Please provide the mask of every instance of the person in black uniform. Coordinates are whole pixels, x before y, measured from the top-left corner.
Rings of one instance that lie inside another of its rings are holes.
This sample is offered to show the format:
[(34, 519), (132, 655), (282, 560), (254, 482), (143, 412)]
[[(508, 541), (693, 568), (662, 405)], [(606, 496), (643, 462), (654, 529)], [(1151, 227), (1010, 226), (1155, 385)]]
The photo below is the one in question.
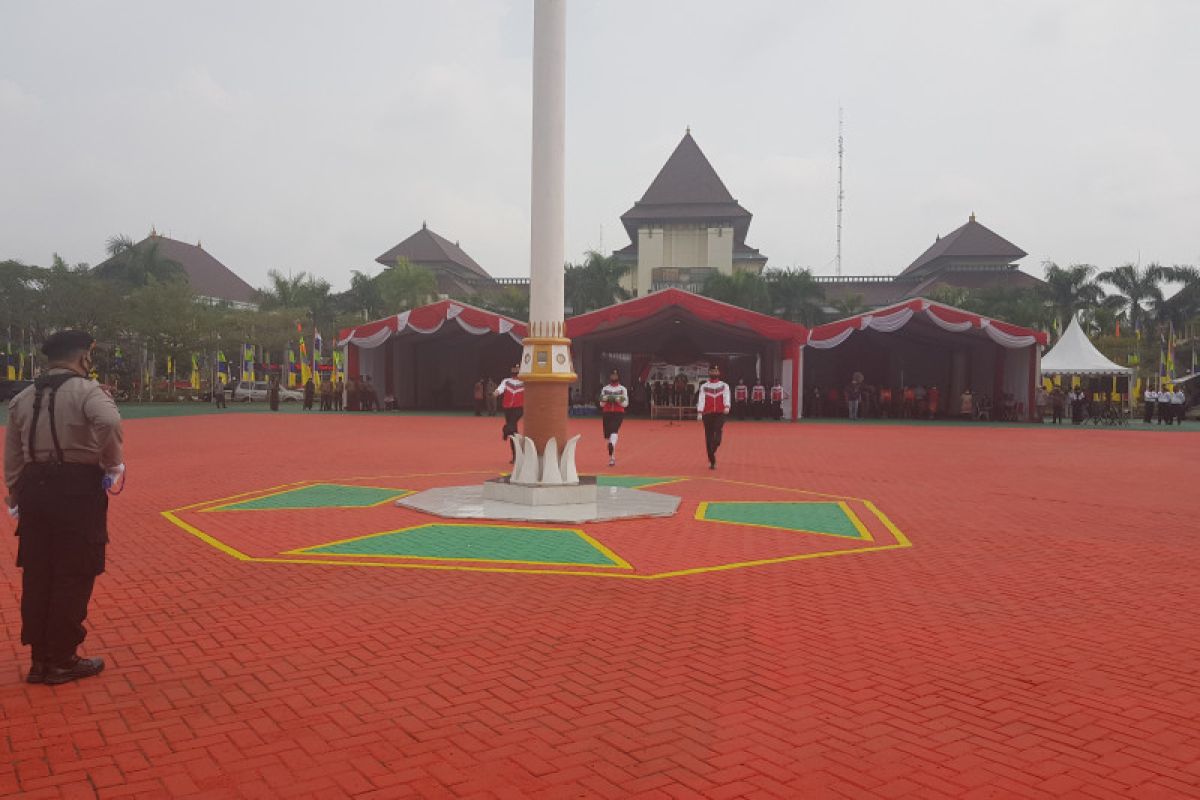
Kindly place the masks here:
[(92, 369), (93, 338), (85, 332), (70, 330), (51, 335), (42, 346), (50, 367), (10, 402), (4, 457), (4, 476), (10, 513), (18, 518), (18, 566), (22, 568), (21, 641), (32, 648), (32, 663), (26, 679), (30, 683), (60, 684), (97, 674), (105, 667), (102, 658), (80, 658), (75, 651), (87, 635), (83, 626), (96, 575), (104, 572), (107, 540), (107, 490), (124, 475), (121, 422), (115, 403), (89, 375)]

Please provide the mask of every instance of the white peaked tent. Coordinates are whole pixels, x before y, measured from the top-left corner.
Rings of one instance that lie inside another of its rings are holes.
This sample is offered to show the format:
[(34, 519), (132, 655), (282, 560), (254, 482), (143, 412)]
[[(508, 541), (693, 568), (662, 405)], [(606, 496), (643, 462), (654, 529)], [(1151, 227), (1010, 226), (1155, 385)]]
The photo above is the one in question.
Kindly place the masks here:
[(1091, 342), (1081, 327), (1077, 317), (1073, 317), (1066, 331), (1052, 349), (1041, 358), (1041, 373), (1045, 375), (1114, 376), (1125, 377), (1129, 383), (1126, 393), (1130, 411), (1133, 403), (1132, 388), (1134, 369), (1118, 365), (1106, 358)]

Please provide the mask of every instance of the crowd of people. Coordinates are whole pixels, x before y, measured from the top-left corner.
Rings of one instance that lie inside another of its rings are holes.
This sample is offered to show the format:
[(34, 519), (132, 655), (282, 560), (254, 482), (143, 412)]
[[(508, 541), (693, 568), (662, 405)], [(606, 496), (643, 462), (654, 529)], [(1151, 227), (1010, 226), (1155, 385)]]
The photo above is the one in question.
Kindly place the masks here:
[[(856, 372), (844, 388), (814, 386), (808, 391), (804, 412), (805, 417), (847, 418), (853, 420), (868, 418), (879, 419), (933, 419), (956, 414), (948, 405), (943, 403), (943, 393), (937, 385), (907, 385), (897, 388), (866, 383), (862, 373)], [(968, 388), (961, 397), (957, 415), (977, 419), (980, 413), (991, 407), (991, 398), (977, 395)]]
[[(672, 409), (682, 414), (696, 406), (700, 398), (704, 381), (693, 384), (686, 376), (680, 375), (668, 380), (633, 381), (626, 391), (627, 414), (652, 417), (657, 409)], [(731, 399), (730, 415), (742, 420), (749, 418), (759, 420), (767, 419), (782, 420), (784, 415), (783, 401), (790, 397), (778, 380), (769, 388), (758, 378), (752, 387), (746, 385), (745, 379), (741, 379), (736, 387), (731, 387)], [(596, 413), (595, 395), (586, 395), (577, 389), (572, 391), (570, 402), (573, 415), (591, 415)], [(596, 394), (602, 394), (605, 387), (599, 387)]]
[[(1115, 397), (1111, 392), (1086, 389), (1081, 385), (1064, 388), (1056, 384), (1048, 391), (1040, 385), (1036, 388), (1037, 420), (1044, 420), (1048, 411), (1052, 424), (1061, 424), (1069, 413), (1072, 424), (1080, 425), (1113, 409), (1122, 414), (1120, 396)], [(1142, 394), (1142, 419), (1145, 424), (1156, 423), (1160, 425), (1183, 424), (1186, 412), (1190, 405), (1188, 396), (1181, 386), (1176, 385), (1173, 389), (1147, 387)]]

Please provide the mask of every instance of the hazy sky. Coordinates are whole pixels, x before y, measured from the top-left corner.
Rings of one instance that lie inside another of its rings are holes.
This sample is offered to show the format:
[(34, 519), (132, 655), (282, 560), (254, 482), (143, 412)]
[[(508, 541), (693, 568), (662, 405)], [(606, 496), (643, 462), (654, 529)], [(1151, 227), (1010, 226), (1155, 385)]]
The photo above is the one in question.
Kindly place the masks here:
[[(1030, 253), (1022, 266), (1037, 275), (1043, 259), (1114, 266), (1127, 261), (1200, 264), (1200, 2), (1188, 0), (861, 1), (569, 0), (567, 257), (629, 242), (617, 218), (643, 193), (688, 126), (734, 196), (754, 215), (748, 240), (778, 266), (803, 266), (831, 274), (835, 249), (837, 108), (845, 107), (845, 273), (894, 274), (971, 214)], [(203, 246), (254, 285), (263, 285), (268, 268), (312, 271), (344, 289), (351, 268), (376, 270), (373, 259), (427, 222), (498, 276), (527, 274), (532, 0), (328, 2), (77, 2), (0, 0), (0, 256), (46, 265), (55, 250), (70, 262), (99, 262), (106, 238), (122, 232), (140, 240), (150, 229)]]

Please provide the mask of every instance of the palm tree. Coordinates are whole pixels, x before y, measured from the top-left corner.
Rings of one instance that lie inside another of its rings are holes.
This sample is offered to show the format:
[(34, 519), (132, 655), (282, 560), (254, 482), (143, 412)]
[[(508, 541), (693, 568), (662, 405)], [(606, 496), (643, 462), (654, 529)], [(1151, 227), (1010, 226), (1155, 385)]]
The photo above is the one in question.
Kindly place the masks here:
[(811, 271), (806, 269), (768, 270), (763, 276), (767, 283), (773, 311), (776, 315), (788, 320), (801, 323), (810, 327), (821, 322), (824, 289), (813, 277)]
[(375, 278), (386, 310), (392, 313), (417, 307), (426, 304), (437, 296), (437, 283), (432, 273), (427, 270), (413, 265), (401, 256), (395, 265), (387, 268)]
[(285, 276), (280, 270), (272, 269), (267, 272), (272, 286), (257, 290), (257, 296), (259, 307), (264, 310), (270, 310), (282, 308), (298, 308), (302, 306), (301, 300), (306, 280), (309, 280), (307, 273), (303, 271), (295, 274), (289, 273)]
[(1044, 262), (1046, 285), (1044, 289), (1045, 297), (1060, 335), (1077, 311), (1093, 308), (1100, 303), (1104, 295), (1102, 288), (1091, 279), (1097, 268), (1087, 264), (1076, 264), (1063, 268), (1052, 262)]
[(835, 299), (831, 304), (840, 319), (854, 316), (868, 310), (863, 297), (861, 294), (854, 294), (844, 297)]
[(162, 255), (159, 250), (159, 241), (153, 237), (139, 244), (133, 242), (129, 236), (121, 234), (109, 238), (106, 243), (107, 261), (96, 268), (94, 272), (98, 277), (123, 284), (130, 289), (146, 286), (152, 281), (164, 282), (186, 280), (186, 275), (181, 264)]
[(703, 294), (708, 297), (737, 306), (762, 313), (770, 313), (772, 301), (767, 283), (761, 276), (748, 272), (736, 272), (731, 275), (716, 273), (709, 276), (704, 286)]
[(565, 265), (564, 290), (566, 303), (575, 315), (607, 306), (630, 297), (630, 293), (621, 285), (621, 281), (630, 269), (630, 264), (622, 262), (614, 256), (605, 256), (595, 250), (585, 252), (585, 261), (579, 265)]
[(1123, 312), (1131, 330), (1137, 331), (1143, 322), (1145, 311), (1144, 303), (1156, 304), (1162, 301), (1163, 296), (1160, 284), (1169, 273), (1157, 264), (1150, 264), (1143, 268), (1128, 263), (1100, 273), (1096, 277), (1097, 282), (1109, 284), (1116, 290), (1114, 305), (1118, 312)]
[(363, 320), (375, 319), (383, 314), (383, 301), (375, 277), (357, 270), (351, 270), (350, 288), (338, 297), (344, 310), (361, 316)]

